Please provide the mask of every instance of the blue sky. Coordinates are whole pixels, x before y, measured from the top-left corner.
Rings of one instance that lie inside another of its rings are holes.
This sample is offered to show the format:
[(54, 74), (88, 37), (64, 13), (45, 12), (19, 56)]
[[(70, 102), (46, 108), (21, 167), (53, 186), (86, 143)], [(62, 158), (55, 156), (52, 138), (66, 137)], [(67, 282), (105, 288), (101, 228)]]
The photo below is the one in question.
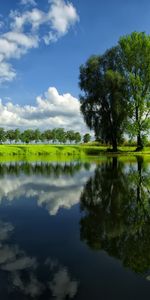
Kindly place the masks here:
[[(141, 31), (150, 32), (150, 1), (128, 0), (74, 0), (70, 1), (60, 0), (7, 0), (1, 1), (0, 12), (1, 16), (0, 21), (1, 26), (0, 49), (1, 49), (1, 38), (3, 43), (5, 38), (9, 43), (7, 46), (3, 45), (5, 54), (2, 57), (2, 61), (10, 66), (0, 64), (0, 96), (3, 106), (1, 110), (0, 126), (5, 123), (6, 118), (12, 118), (11, 122), (6, 122), (6, 126), (31, 126), (31, 122), (17, 120), (18, 116), (16, 115), (12, 117), (11, 113), (16, 114), (16, 105), (18, 105), (21, 112), (21, 118), (31, 120), (32, 118), (31, 111), (34, 111), (33, 121), (38, 117), (42, 120), (44, 119), (44, 113), (40, 114), (39, 110), (44, 108), (36, 101), (37, 95), (41, 97), (42, 101), (46, 100), (52, 106), (59, 96), (59, 101), (56, 101), (58, 106), (54, 114), (49, 115), (49, 118), (55, 117), (55, 122), (50, 123), (47, 115), (46, 128), (49, 123), (51, 127), (57, 125), (57, 119), (60, 115), (60, 109), (64, 110), (65, 104), (61, 107), (62, 101), (67, 97), (61, 98), (69, 92), (72, 109), (65, 118), (71, 118), (74, 110), (76, 111), (75, 120), (77, 117), (77, 112), (78, 108), (75, 102), (79, 95), (80, 91), (78, 86), (79, 66), (86, 61), (91, 54), (97, 54), (102, 53), (108, 48), (116, 44), (120, 36), (135, 31)], [(31, 21), (34, 10), (40, 17), (35, 25), (35, 18)], [(14, 42), (14, 32), (15, 34), (15, 42), (17, 46), (16, 51), (8, 49)], [(31, 39), (22, 43), (21, 49), (19, 39), (25, 38), (25, 36)], [(64, 120), (64, 126), (76, 126), (76, 123), (71, 124)], [(12, 109), (6, 104), (9, 100), (14, 107)], [(55, 88), (58, 94), (54, 93), (54, 89), (48, 90), (49, 86)], [(68, 107), (69, 102), (66, 102), (66, 115)], [(63, 126), (63, 122), (58, 122), (58, 126)], [(33, 126), (38, 127), (37, 119)], [(61, 17), (63, 24), (58, 24)], [(4, 115), (3, 110), (7, 110), (7, 114)], [(81, 118), (79, 124), (83, 127)], [(23, 20), (22, 26), (18, 21), (19, 17), (19, 22)], [(27, 105), (31, 107), (26, 110)], [(49, 33), (51, 38), (48, 41)], [(0, 51), (0, 60), (1, 58), (1, 50)], [(38, 105), (38, 112), (36, 109)]]

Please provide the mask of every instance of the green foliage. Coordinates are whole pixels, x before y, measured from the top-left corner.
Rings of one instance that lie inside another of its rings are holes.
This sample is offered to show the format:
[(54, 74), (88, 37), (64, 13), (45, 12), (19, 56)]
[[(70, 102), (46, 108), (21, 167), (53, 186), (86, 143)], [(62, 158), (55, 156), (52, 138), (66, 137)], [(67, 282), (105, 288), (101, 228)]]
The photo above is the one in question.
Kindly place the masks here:
[(92, 56), (85, 64), (80, 67), (80, 80), (79, 82), (81, 90), (84, 92), (80, 97), (81, 105), (81, 111), (84, 117), (85, 122), (89, 128), (94, 130), (95, 132), (96, 139), (104, 142), (105, 143), (110, 143), (115, 151), (117, 150), (117, 146), (122, 137), (124, 130), (125, 122), (127, 115), (127, 95), (126, 82), (125, 78), (121, 75), (122, 68), (120, 60), (119, 47), (115, 47), (107, 51), (101, 56)]
[(150, 125), (150, 36), (142, 32), (133, 32), (132, 34), (121, 37), (116, 47), (110, 49), (100, 56), (91, 56), (86, 63), (80, 67), (80, 77), (79, 84), (83, 93), (80, 97), (81, 103), (81, 111), (84, 117), (85, 122), (90, 129), (94, 129), (96, 140), (111, 144), (116, 151), (117, 147), (117, 144), (121, 142), (122, 136), (126, 131), (132, 138), (137, 136), (137, 150), (143, 150), (145, 136), (149, 135)]
[(124, 72), (123, 72), (126, 79), (129, 93), (129, 100), (130, 108), (128, 116), (129, 121), (128, 128), (127, 127), (129, 133), (134, 136), (137, 136), (137, 141), (138, 147), (142, 148), (144, 144), (143, 137), (149, 133), (150, 125), (150, 35), (148, 35), (143, 32), (133, 32), (132, 34), (122, 37), (119, 39), (120, 53)]
[(0, 143), (2, 143), (6, 141), (6, 137), (5, 130), (2, 128), (0, 128)]
[(53, 130), (48, 129), (43, 132), (42, 133), (39, 129), (31, 130), (33, 129), (28, 129), (22, 132), (21, 133), (19, 129), (12, 130), (12, 129), (6, 131), (2, 128), (0, 128), (0, 143), (8, 142), (9, 140), (9, 143), (17, 143), (21, 142), (26, 144), (33, 143), (45, 143), (43, 142), (50, 143), (56, 143), (65, 144), (68, 140), (70, 143), (74, 143), (76, 144), (80, 143), (82, 138), (80, 133), (79, 132), (75, 132), (72, 130), (66, 132), (63, 128), (57, 128), (51, 129)]
[(75, 132), (74, 137), (75, 144), (76, 143), (80, 143), (81, 141), (81, 134), (79, 132)]
[(86, 143), (90, 142), (91, 138), (90, 134), (88, 133), (86, 133), (83, 137), (83, 142)]

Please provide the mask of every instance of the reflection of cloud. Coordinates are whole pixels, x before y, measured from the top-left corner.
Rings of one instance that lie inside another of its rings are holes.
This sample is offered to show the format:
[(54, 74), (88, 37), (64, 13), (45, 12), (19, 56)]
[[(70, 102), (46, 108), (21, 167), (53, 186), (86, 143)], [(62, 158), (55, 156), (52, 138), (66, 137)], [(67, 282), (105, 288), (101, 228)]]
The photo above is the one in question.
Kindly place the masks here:
[(50, 288), (52, 292), (54, 298), (58, 300), (62, 300), (66, 298), (67, 297), (72, 298), (76, 295), (77, 291), (78, 285), (77, 281), (71, 280), (67, 270), (64, 268), (62, 268), (55, 274), (53, 280), (50, 284)]
[[(42, 263), (37, 263), (37, 259), (34, 257), (32, 258), (26, 255), (26, 253), (20, 249), (18, 245), (5, 244), (9, 238), (9, 234), (14, 230), (13, 226), (9, 223), (0, 221), (0, 242), (1, 240), (0, 249), (0, 267), (1, 271), (8, 273), (8, 280), (6, 283), (6, 287), (9, 286), (9, 291), (14, 292), (18, 291), (27, 296), (33, 298), (41, 296), (47, 289), (47, 293), (48, 293), (53, 295), (54, 299), (59, 300), (65, 299), (67, 296), (69, 300), (76, 295), (78, 286), (78, 281), (72, 280), (68, 271), (65, 267), (60, 266), (57, 260), (52, 260), (48, 258)], [(40, 279), (39, 271), (41, 267), (43, 271), (44, 269), (48, 275), (48, 279), (43, 281), (42, 274)], [(49, 282), (49, 277), (54, 279)], [(23, 275), (25, 271), (25, 276)]]
[(18, 252), (18, 248), (16, 247), (11, 247), (8, 245), (1, 245), (0, 248), (0, 266), (1, 268), (5, 268), (5, 264), (6, 264), (11, 261), (14, 261), (16, 258), (16, 256)]
[(3, 241), (8, 239), (9, 235), (13, 230), (14, 229), (12, 225), (9, 223), (5, 223), (1, 221), (0, 222), (0, 241)]
[(51, 215), (55, 215), (61, 207), (68, 209), (79, 202), (80, 195), (82, 191), (84, 185), (93, 172), (94, 172), (95, 166), (91, 166), (90, 170), (88, 172), (83, 168), (77, 173), (70, 177), (63, 175), (61, 175), (57, 178), (53, 176), (51, 178), (43, 175), (42, 176), (38, 175), (34, 176), (35, 175), (21, 175), (20, 177), (12, 176), (8, 175), (0, 179), (0, 202), (5, 196), (9, 202), (24, 195), (26, 198), (37, 197), (37, 202), (39, 206), (44, 205), (47, 209)]
[(39, 281), (33, 273), (29, 274), (29, 281), (25, 283), (21, 277), (21, 273), (17, 272), (16, 271), (13, 275), (12, 279), (13, 283), (13, 286), (20, 289), (25, 295), (30, 295), (28, 296), (35, 297), (40, 296), (45, 288), (43, 284), (40, 282)]
[(24, 256), (19, 258), (14, 257), (13, 256), (14, 260), (9, 262), (2, 266), (3, 271), (4, 270), (14, 272), (12, 271), (22, 270), (32, 267), (36, 264), (36, 262), (34, 258), (31, 258), (29, 257)]

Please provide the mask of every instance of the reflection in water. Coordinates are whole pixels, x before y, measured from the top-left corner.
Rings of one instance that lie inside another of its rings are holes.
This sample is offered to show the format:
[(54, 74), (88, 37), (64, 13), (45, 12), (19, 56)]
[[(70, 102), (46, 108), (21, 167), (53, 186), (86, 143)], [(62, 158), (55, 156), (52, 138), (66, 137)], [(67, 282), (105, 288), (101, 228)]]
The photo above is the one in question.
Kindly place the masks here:
[[(82, 189), (88, 178), (89, 174), (92, 174), (95, 167), (91, 167), (88, 163), (84, 164), (80, 162), (76, 162), (72, 163), (46, 163), (22, 163), (0, 164), (0, 199), (1, 205), (7, 201), (12, 204), (17, 199), (20, 201), (23, 197), (36, 199), (38, 206), (45, 206), (50, 215), (56, 215), (60, 207), (70, 209), (74, 204), (78, 203)], [(28, 256), (25, 251), (20, 248), (18, 243), (10, 242), (14, 232), (14, 227), (8, 222), (0, 221), (0, 266), (1, 278), (6, 275), (4, 286), (0, 286), (0, 294), (4, 295), (9, 294), (9, 298), (17, 297), (13, 299), (31, 299), (51, 299), (51, 297), (57, 300), (72, 299), (76, 295), (78, 287), (78, 281), (72, 278), (68, 269), (62, 265), (56, 260), (47, 257), (42, 261), (37, 258), (38, 250), (34, 257)]]
[[(10, 236), (13, 232), (14, 228), (10, 223), (6, 223), (1, 221), (0, 224), (0, 270), (8, 274), (7, 278), (7, 282), (5, 282), (5, 289), (8, 293), (9, 290), (9, 296), (13, 295), (20, 292), (29, 297), (23, 299), (30, 299), (30, 297), (36, 299), (42, 296), (42, 300), (45, 295), (49, 295), (54, 297), (55, 299), (60, 300), (66, 299), (67, 296), (70, 299), (76, 295), (78, 287), (78, 282), (70, 277), (68, 270), (57, 262), (48, 258), (42, 263), (38, 261), (35, 257), (28, 257), (24, 251), (20, 249), (18, 245), (9, 245), (8, 241)], [(46, 273), (48, 273), (48, 279), (43, 281), (39, 271), (42, 269)], [(4, 287), (0, 286), (0, 293), (3, 288)]]
[[(4, 300), (29, 300), (34, 299), (39, 300), (54, 299), (58, 300), (69, 299), (99, 299), (99, 295), (104, 299), (145, 299), (149, 295), (150, 263), (150, 170), (139, 156), (136, 163), (122, 163), (115, 158), (103, 161), (97, 166), (79, 162), (69, 163), (22, 163), (0, 164), (0, 292), (0, 297)], [(104, 250), (113, 257), (117, 258), (128, 268), (124, 269), (116, 259), (111, 259), (102, 251), (89, 251), (88, 247), (83, 247), (82, 241), (86, 242), (93, 250)], [(144, 276), (137, 276), (134, 272), (144, 274)], [(58, 213), (61, 208), (67, 209)], [(135, 271), (130, 273), (129, 269)], [(125, 281), (127, 286), (123, 287)], [(76, 204), (80, 205), (72, 208)]]
[(92, 249), (99, 250), (105, 250), (110, 255), (120, 259), (125, 266), (138, 273), (142, 273), (149, 278), (148, 272), (150, 268), (150, 170), (141, 157), (137, 157), (137, 165), (133, 164), (129, 164), (127, 165), (117, 161), (117, 157), (103, 165), (98, 165), (93, 176), (88, 180), (81, 195), (81, 209), (83, 212), (80, 224), (80, 234), (81, 240), (85, 241)]
[(0, 166), (0, 202), (5, 198), (10, 201), (12, 201), (23, 196), (27, 198), (35, 197), (39, 206), (44, 206), (49, 211), (50, 215), (56, 215), (60, 207), (68, 208), (68, 209), (79, 202), (80, 195), (84, 185), (90, 175), (93, 171), (95, 167), (91, 166), (87, 163), (84, 164), (80, 162), (71, 163), (57, 164), (42, 163), (28, 164), (30, 163), (2, 164)]

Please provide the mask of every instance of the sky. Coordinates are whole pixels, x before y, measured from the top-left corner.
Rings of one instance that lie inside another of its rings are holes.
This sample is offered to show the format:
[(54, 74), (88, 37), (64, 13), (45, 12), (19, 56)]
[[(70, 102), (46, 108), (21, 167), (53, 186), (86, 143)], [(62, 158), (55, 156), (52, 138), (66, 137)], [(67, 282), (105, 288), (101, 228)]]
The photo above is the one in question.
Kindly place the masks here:
[(76, 0), (0, 0), (0, 113), (0, 127), (25, 129), (26, 128), (39, 128), (43, 130), (48, 128), (63, 127), (68, 130), (72, 129), (85, 133), (87, 130), (80, 112), (79, 96), (80, 92), (79, 85), (79, 69), (80, 65), (85, 63), (89, 56), (95, 54), (101, 54), (107, 49), (115, 45), (120, 36), (136, 31), (144, 31), (150, 34), (150, 0), (142, 0)]

